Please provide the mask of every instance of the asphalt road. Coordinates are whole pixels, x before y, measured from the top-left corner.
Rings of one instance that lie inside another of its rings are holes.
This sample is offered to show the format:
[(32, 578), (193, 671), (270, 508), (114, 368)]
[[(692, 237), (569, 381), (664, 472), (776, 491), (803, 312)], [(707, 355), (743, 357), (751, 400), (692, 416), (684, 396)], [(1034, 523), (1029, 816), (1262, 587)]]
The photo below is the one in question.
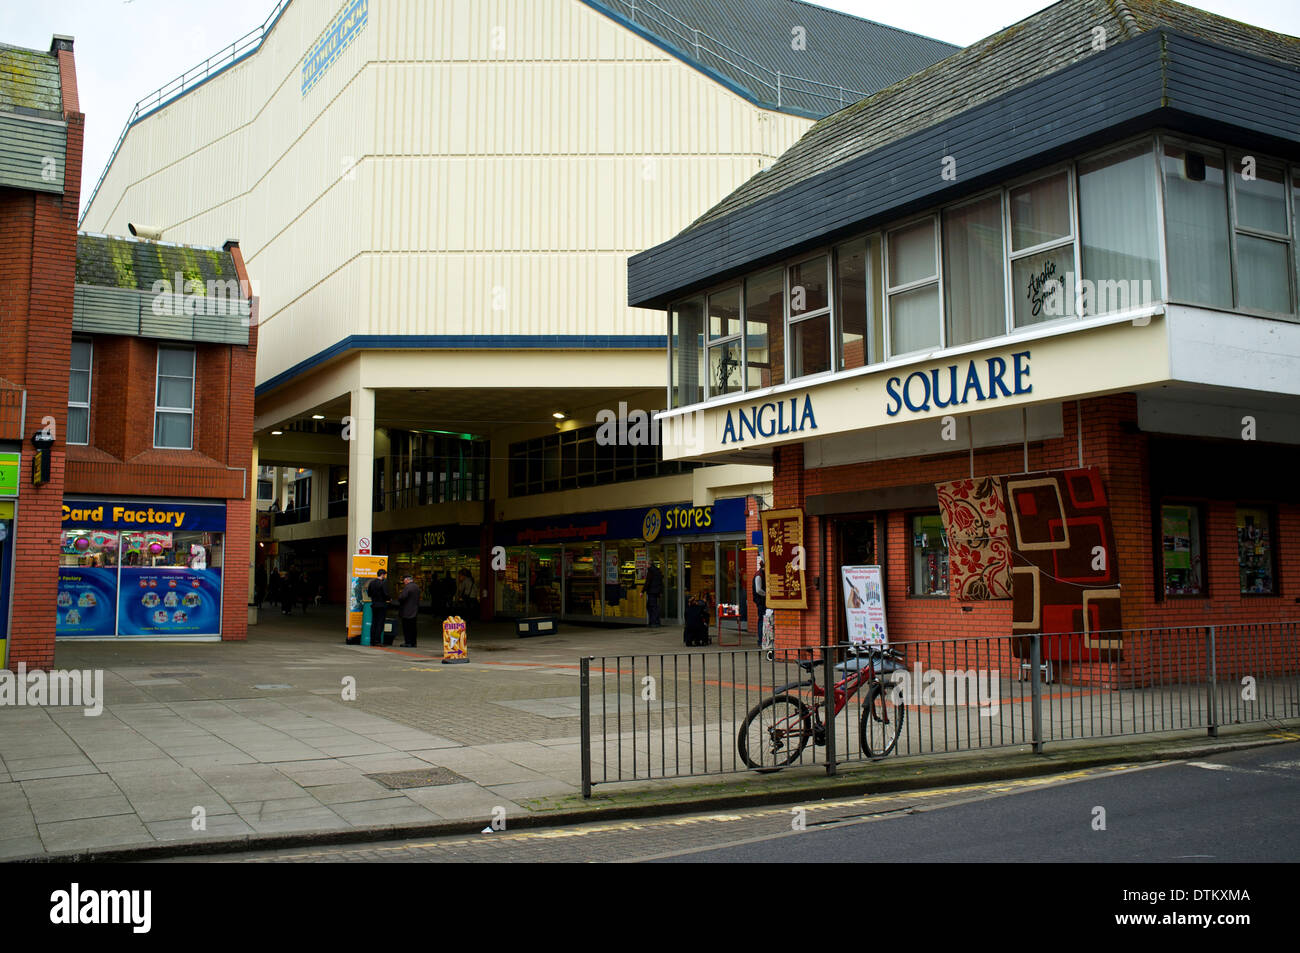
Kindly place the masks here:
[(1300, 856), (1300, 820), (1295, 809), (1300, 788), (1300, 744), (1286, 744), (1230, 753), (1199, 761), (1105, 767), (1045, 777), (700, 815), (588, 824), (565, 828), (513, 831), (507, 830), (428, 840), (280, 850), (191, 858), (196, 861), (279, 862), (859, 862), (1158, 862), (1165, 863), (1293, 861)]

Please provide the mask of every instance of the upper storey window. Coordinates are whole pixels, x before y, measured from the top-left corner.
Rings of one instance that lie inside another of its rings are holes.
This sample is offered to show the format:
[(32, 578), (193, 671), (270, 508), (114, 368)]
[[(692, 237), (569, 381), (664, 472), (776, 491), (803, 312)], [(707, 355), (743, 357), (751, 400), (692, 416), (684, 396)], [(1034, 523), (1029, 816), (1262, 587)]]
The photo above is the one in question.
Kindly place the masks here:
[(1295, 237), (1300, 204), (1300, 172), (1274, 159), (1160, 134), (1113, 146), (822, 249), (814, 249), (672, 306), (670, 313), (671, 406), (678, 407), (826, 373), (909, 359), (1023, 332), (1046, 333), (1077, 320), (1146, 309), (1163, 301), (1291, 319), (1296, 315), (1300, 281)]

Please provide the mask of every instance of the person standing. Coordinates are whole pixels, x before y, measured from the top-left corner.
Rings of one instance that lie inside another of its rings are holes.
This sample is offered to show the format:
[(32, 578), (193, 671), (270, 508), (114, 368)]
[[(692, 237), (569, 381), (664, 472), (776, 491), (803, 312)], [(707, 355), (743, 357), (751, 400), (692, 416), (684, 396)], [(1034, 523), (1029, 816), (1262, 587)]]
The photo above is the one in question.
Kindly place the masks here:
[(756, 609), (756, 616), (758, 631), (758, 636), (761, 643), (763, 636), (763, 627), (766, 617), (766, 595), (764, 565), (761, 555), (757, 562), (757, 567), (752, 582), (753, 599)]
[(386, 614), (390, 597), (386, 579), (386, 570), (380, 568), (376, 578), (371, 580), (367, 587), (367, 593), (372, 605), (371, 634), (370, 642), (372, 646), (391, 645), (391, 639), (385, 641), (385, 628)]
[(649, 625), (655, 627), (660, 626), (660, 599), (663, 593), (663, 574), (656, 564), (652, 563), (648, 568), (644, 587)]
[(297, 599), (300, 580), (300, 570), (296, 564), (290, 566), (283, 588), (283, 596), (281, 606), (282, 614), (290, 615)]
[(417, 641), (418, 616), (421, 592), (419, 586), (409, 573), (403, 576), (403, 587), (398, 596), (398, 610), (404, 638), (403, 647), (411, 648), (416, 647)]
[(477, 591), (473, 576), (468, 569), (460, 569), (459, 574), (459, 583), (456, 590), (456, 601), (462, 615), (467, 621), (477, 615), (477, 606), (478, 602)]

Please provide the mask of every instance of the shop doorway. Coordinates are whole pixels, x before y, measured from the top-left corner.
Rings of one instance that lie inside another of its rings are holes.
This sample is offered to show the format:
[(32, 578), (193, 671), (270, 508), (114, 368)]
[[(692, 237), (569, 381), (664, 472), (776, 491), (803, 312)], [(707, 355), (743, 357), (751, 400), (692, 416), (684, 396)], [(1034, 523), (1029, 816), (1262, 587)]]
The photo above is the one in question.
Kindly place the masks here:
[(875, 517), (849, 517), (835, 520), (835, 569), (832, 590), (834, 601), (831, 609), (837, 620), (838, 639), (845, 642), (848, 638), (847, 623), (843, 612), (844, 596), (839, 567), (847, 565), (878, 565), (876, 539), (877, 525)]

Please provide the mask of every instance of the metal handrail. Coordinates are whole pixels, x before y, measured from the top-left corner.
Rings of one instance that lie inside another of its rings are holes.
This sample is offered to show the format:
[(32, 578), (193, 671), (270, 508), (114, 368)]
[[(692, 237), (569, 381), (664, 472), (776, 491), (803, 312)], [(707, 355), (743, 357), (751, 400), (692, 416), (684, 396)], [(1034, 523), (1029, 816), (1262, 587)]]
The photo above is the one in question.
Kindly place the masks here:
[[(125, 139), (130, 127), (138, 120), (168, 103), (222, 70), (257, 50), (292, 0), (276, 0), (275, 6), (263, 23), (199, 64), (144, 97), (135, 104), (85, 206), (87, 211), (94, 200)], [(84, 221), (84, 212), (79, 222)]]
[[(779, 108), (789, 108), (784, 95), (793, 92), (835, 104), (837, 109), (865, 97), (866, 93), (849, 87), (830, 84), (773, 70), (708, 34), (689, 25), (651, 0), (599, 0), (603, 4), (624, 16), (635, 25), (640, 14), (641, 22), (655, 25), (660, 38), (672, 42), (666, 34), (675, 38), (680, 52), (689, 55), (702, 62), (705, 53), (720, 63), (762, 85), (771, 93), (766, 102)], [(829, 91), (824, 93), (812, 88), (797, 88), (801, 86)]]

